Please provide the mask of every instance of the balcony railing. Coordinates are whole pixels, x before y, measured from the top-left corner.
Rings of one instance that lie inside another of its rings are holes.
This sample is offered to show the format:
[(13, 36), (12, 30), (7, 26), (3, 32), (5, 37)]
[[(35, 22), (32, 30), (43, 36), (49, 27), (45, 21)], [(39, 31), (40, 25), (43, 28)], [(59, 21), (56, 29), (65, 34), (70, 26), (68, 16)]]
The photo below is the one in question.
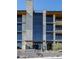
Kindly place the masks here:
[(62, 33), (62, 30), (55, 30), (56, 33)]
[(62, 21), (56, 21), (56, 25), (62, 25)]

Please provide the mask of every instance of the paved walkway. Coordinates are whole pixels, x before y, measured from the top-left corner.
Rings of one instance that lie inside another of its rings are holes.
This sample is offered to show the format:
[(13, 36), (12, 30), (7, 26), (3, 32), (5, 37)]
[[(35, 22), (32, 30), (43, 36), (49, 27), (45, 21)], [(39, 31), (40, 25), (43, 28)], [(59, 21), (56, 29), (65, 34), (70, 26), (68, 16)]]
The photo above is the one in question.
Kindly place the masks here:
[(62, 57), (44, 57), (42, 58), (17, 58), (20, 59), (62, 59)]
[(18, 50), (17, 55), (18, 58), (36, 58), (39, 57), (37, 58), (44, 57), (58, 57), (62, 56), (62, 52), (57, 52), (49, 51), (45, 51), (43, 52), (39, 50), (30, 49), (28, 50), (23, 51), (25, 50)]

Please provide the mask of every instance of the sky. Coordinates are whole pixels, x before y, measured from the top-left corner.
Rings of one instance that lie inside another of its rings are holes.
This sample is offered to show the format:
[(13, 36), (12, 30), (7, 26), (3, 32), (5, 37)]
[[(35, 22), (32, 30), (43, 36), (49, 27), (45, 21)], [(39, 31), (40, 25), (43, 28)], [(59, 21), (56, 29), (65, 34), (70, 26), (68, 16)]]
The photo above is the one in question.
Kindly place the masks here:
[[(42, 10), (55, 11), (61, 11), (62, 9), (62, 0), (34, 0), (33, 2), (34, 10), (38, 10), (42, 11)], [(26, 10), (26, 6), (25, 1), (27, 0), (17, 0), (17, 9), (20, 10)]]

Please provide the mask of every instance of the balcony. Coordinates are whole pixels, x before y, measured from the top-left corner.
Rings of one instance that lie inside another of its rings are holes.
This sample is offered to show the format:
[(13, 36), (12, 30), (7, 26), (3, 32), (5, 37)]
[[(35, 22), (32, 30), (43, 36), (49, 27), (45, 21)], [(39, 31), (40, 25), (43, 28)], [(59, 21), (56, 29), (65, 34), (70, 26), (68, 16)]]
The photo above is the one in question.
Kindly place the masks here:
[[(62, 33), (62, 30), (55, 30), (55, 33)], [(53, 31), (45, 31), (48, 33), (53, 33)]]
[(53, 33), (53, 31), (45, 31), (48, 33)]
[(62, 30), (55, 30), (56, 33), (62, 33)]
[(62, 25), (62, 21), (56, 21), (56, 25)]
[(56, 38), (55, 40), (60, 41), (62, 40), (62, 33), (56, 33), (55, 39)]
[(56, 38), (55, 41), (62, 41), (62, 38)]
[(17, 42), (22, 42), (22, 39), (18, 39), (17, 37)]
[(53, 24), (53, 22), (46, 22), (46, 24)]

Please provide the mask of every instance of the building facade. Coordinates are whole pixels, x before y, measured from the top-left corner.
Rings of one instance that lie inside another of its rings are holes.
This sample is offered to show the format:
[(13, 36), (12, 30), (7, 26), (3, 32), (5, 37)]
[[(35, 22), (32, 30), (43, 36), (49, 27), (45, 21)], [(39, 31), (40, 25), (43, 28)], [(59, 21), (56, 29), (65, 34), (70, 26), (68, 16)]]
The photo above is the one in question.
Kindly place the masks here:
[(62, 44), (62, 11), (47, 11), (39, 12), (33, 11), (29, 9), (30, 10), (18, 10), (17, 13), (17, 48), (20, 49), (43, 49), (43, 48), (47, 50), (50, 50), (54, 48), (54, 46), (57, 42)]

